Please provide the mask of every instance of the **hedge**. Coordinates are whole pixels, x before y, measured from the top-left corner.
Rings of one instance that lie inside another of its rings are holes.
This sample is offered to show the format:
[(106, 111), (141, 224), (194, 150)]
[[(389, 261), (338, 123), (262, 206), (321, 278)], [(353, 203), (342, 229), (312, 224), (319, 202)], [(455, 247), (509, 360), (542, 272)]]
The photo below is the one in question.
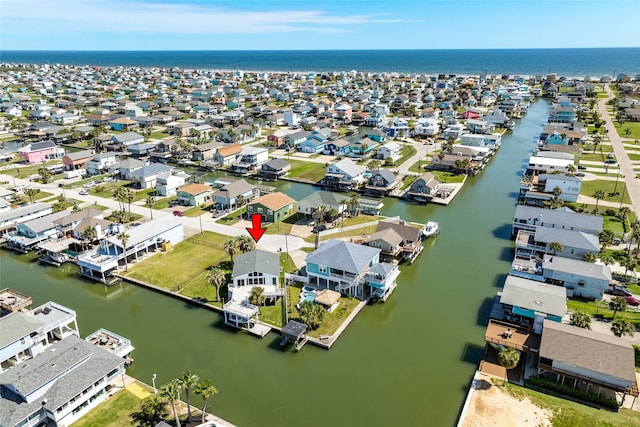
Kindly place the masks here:
[(532, 385), (563, 395), (569, 396), (588, 402), (594, 403), (598, 405), (609, 409), (618, 410), (619, 406), (616, 399), (609, 398), (604, 396), (598, 396), (597, 394), (574, 388), (568, 385), (564, 385), (553, 380), (537, 376), (532, 376), (528, 378), (528, 382)]

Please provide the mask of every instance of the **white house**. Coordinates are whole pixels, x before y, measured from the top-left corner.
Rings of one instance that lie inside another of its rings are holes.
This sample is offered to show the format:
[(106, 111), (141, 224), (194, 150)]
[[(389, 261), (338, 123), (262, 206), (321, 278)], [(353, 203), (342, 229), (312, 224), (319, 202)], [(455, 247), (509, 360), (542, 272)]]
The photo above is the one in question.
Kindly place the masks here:
[(249, 252), (237, 255), (233, 265), (233, 270), (231, 275), (232, 281), (229, 287), (230, 299), (239, 302), (247, 300), (252, 287), (259, 286), (263, 288), (265, 297), (270, 298), (278, 298), (282, 293), (280, 286), (280, 258), (279, 254), (258, 249)]
[(559, 174), (542, 174), (537, 177), (540, 184), (544, 183), (544, 193), (553, 193), (556, 188), (559, 188), (561, 192), (559, 198), (567, 202), (576, 202), (580, 192), (582, 183), (582, 179), (573, 175)]
[(433, 117), (423, 117), (419, 118), (413, 130), (413, 136), (434, 136), (438, 134), (439, 130), (439, 126), (437, 118)]
[(177, 189), (185, 184), (185, 177), (181, 174), (173, 174), (169, 171), (164, 172), (157, 176), (156, 181), (156, 188), (159, 196), (167, 196), (165, 197), (174, 196), (177, 194)]
[(295, 113), (296, 112), (288, 111), (290, 112), (285, 112), (283, 117), (284, 121), (288, 126), (292, 127), (297, 126), (300, 122), (301, 118), (299, 114)]
[(383, 160), (391, 159), (393, 162), (400, 158), (401, 146), (394, 142), (388, 142), (379, 148), (377, 152), (377, 158)]
[(110, 167), (116, 164), (116, 153), (112, 152), (108, 152), (104, 153), (99, 153), (94, 155), (90, 160), (86, 162), (86, 170), (89, 175), (98, 175), (104, 173), (110, 169)]

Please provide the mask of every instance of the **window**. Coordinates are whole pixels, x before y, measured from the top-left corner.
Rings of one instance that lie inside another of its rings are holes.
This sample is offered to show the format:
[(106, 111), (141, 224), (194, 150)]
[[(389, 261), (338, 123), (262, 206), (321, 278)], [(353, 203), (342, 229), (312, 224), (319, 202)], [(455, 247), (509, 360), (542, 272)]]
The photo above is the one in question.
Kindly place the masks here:
[(253, 211), (253, 206), (247, 206), (247, 210), (249, 211)]
[(273, 215), (273, 211), (269, 209), (267, 212), (269, 215)]
[(257, 209), (258, 214), (259, 213), (263, 213), (263, 208), (259, 207)]
[(319, 265), (318, 267), (318, 271), (321, 273), (326, 273), (327, 271), (327, 267), (323, 265)]

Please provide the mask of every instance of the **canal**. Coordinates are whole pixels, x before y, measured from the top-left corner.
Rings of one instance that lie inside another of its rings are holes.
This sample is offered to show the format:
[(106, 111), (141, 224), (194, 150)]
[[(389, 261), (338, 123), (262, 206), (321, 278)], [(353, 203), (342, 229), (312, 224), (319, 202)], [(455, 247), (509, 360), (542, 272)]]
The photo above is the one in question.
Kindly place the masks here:
[[(81, 335), (85, 336), (101, 326), (130, 338), (136, 348), (130, 374), (148, 383), (156, 372), (158, 385), (168, 382), (186, 369), (212, 381), (221, 392), (209, 401), (209, 407), (217, 414), (240, 426), (392, 426), (449, 426), (455, 423), (472, 375), (482, 351), (484, 330), (493, 297), (502, 284), (512, 256), (509, 227), (514, 211), (520, 175), (534, 146), (533, 136), (540, 131), (549, 109), (545, 101), (537, 100), (511, 134), (504, 135), (501, 150), (480, 175), (472, 178), (449, 206), (423, 206), (409, 205), (395, 199), (386, 199), (384, 214), (422, 222), (432, 219), (440, 222), (441, 236), (426, 242), (425, 250), (414, 265), (401, 267), (398, 289), (386, 303), (367, 307), (329, 352), (307, 345), (300, 353), (282, 352), (276, 333), (261, 339), (224, 327), (219, 315), (149, 291), (125, 284), (110, 288), (76, 279), (74, 265), (59, 269), (41, 266), (23, 257), (0, 251), (0, 287), (10, 287), (32, 296), (35, 304), (53, 300), (77, 310)], [(296, 198), (315, 190), (303, 185), (281, 182), (282, 189)]]

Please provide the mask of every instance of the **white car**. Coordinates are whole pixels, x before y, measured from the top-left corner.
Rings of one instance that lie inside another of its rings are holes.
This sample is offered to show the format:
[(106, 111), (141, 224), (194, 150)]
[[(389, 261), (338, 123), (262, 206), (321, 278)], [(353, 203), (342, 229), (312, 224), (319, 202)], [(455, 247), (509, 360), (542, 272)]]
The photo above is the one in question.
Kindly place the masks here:
[(89, 194), (87, 190), (85, 189), (83, 189), (77, 194), (82, 195), (87, 195)]

